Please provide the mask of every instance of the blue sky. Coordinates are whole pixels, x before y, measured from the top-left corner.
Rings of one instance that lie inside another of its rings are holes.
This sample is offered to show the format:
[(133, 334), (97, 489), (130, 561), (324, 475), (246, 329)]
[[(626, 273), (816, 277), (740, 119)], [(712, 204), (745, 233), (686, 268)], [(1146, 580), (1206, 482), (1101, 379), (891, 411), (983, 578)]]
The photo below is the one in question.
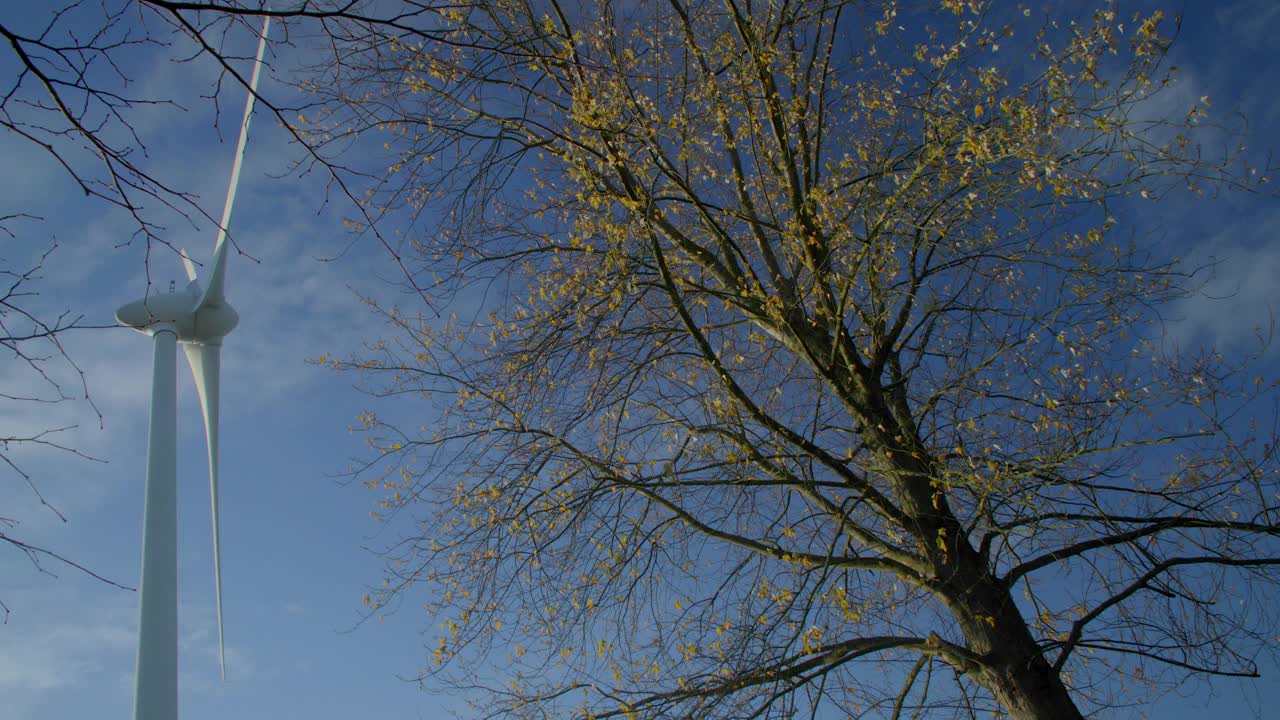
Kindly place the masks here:
[[(380, 563), (366, 548), (381, 543), (369, 493), (339, 478), (362, 451), (361, 440), (346, 429), (360, 409), (378, 406), (343, 377), (304, 362), (322, 354), (345, 354), (380, 336), (382, 327), (355, 299), (354, 292), (387, 296), (397, 271), (370, 242), (347, 248), (340, 201), (325, 205), (322, 176), (280, 177), (296, 154), (284, 132), (259, 114), (250, 143), (232, 231), (252, 259), (231, 256), (227, 296), (240, 312), (241, 324), (224, 345), (222, 413), (223, 558), (228, 681), (218, 679), (204, 439), (195, 392), (184, 362), (179, 368), (181, 700), (184, 718), (432, 718), (459, 704), (451, 698), (425, 694), (398, 676), (413, 676), (422, 662), (422, 637), (436, 625), (410, 602), (384, 620), (360, 623), (364, 588), (380, 580)], [(104, 423), (82, 402), (40, 407), (0, 404), (0, 428), (79, 424), (62, 439), (103, 464), (56, 453), (15, 451), (43, 493), (69, 520), (63, 524), (16, 476), (0, 475), (0, 515), (23, 521), (15, 535), (68, 556), (109, 578), (134, 586), (138, 571), (147, 406), (150, 382), (150, 341), (129, 330), (84, 331), (69, 338), (68, 349), (84, 371)], [(24, 557), (6, 549), (0, 553), (0, 598), (12, 613), (0, 630), (0, 690), (7, 718), (128, 717), (131, 712), (137, 597), (50, 562), (57, 579), (37, 572)], [(69, 308), (93, 323), (109, 323), (115, 308), (142, 295), (146, 281), (142, 243), (127, 243), (135, 227), (124, 213), (82, 196), (66, 175), (36, 148), (0, 131), (0, 216), (19, 211), (44, 218), (10, 225), (17, 239), (0, 238), (4, 262), (20, 264), (58, 242), (33, 302), (54, 311)], [(1163, 209), (1167, 242), (1182, 255), (1221, 260), (1209, 290), (1219, 301), (1197, 300), (1180, 306), (1167, 329), (1172, 337), (1240, 347), (1276, 306), (1274, 289), (1280, 274), (1280, 208), (1273, 198), (1229, 197), (1217, 204)], [(1269, 85), (1280, 75), (1280, 7), (1271, 0), (1186, 1), (1184, 29), (1174, 56), (1184, 78), (1169, 103), (1209, 96), (1223, 119), (1238, 109), (1250, 118), (1252, 147), (1280, 147), (1280, 99)], [(132, 116), (151, 152), (149, 166), (172, 185), (197, 193), (207, 213), (219, 214), (235, 135), (218, 139), (208, 95), (217, 71), (206, 61), (176, 64), (154, 55), (133, 57), (138, 94), (178, 99), (187, 110), (158, 106)], [(1241, 682), (1192, 685), (1147, 711), (1153, 716), (1199, 718), (1207, 706), (1229, 718), (1280, 702), (1280, 671), (1268, 666), (1271, 676), (1243, 691)], [(214, 227), (172, 223), (170, 240), (203, 261), (213, 251)], [(162, 285), (184, 277), (178, 257), (161, 253), (152, 259), (151, 276)], [(238, 114), (243, 94), (228, 86), (222, 95), (225, 129)], [(0, 387), (11, 390), (28, 381), (10, 365), (0, 366)], [(0, 51), (0, 77), (9, 77), (12, 59)], [(283, 91), (269, 75), (262, 86), (267, 95)]]

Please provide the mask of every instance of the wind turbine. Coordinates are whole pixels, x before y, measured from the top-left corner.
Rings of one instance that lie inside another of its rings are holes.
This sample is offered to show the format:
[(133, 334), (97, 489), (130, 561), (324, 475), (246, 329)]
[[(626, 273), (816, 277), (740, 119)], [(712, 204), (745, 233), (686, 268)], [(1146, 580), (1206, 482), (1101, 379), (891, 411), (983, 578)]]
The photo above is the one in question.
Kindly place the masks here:
[(121, 307), (116, 314), (118, 322), (153, 337), (154, 355), (143, 518), (143, 541), (140, 592), (140, 614), (134, 710), (134, 720), (176, 720), (178, 715), (177, 532), (176, 443), (176, 345), (182, 343), (195, 380), (203, 415), (209, 459), (216, 606), (220, 665), (225, 679), (225, 659), (222, 620), (218, 487), (218, 424), (220, 353), (222, 339), (237, 326), (238, 316), (225, 299), (227, 241), (226, 230), (229, 225), (266, 45), (269, 17), (264, 17), (225, 203), (206, 286), (202, 290), (193, 264), (184, 251), (184, 263), (189, 281), (184, 291), (175, 292), (172, 282), (168, 293), (149, 296)]

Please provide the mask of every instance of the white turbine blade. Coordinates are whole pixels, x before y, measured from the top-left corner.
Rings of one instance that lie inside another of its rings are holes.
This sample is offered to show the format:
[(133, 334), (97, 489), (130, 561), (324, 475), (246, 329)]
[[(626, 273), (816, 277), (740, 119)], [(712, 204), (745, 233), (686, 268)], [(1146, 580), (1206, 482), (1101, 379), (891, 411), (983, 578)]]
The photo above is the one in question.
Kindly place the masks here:
[(210, 473), (210, 491), (213, 538), (213, 552), (215, 583), (215, 593), (220, 667), (225, 681), (225, 657), (223, 632), (222, 589), (220, 559), (219, 497), (218, 484), (218, 455), (220, 344), (184, 343), (184, 350), (193, 374), (202, 410), (206, 435)]
[(225, 290), (226, 242), (222, 231), (220, 228), (218, 242), (210, 268), (205, 289), (195, 306), (196, 310), (208, 306), (222, 305), (225, 301)]
[(249, 85), (249, 92), (246, 102), (222, 216), (217, 235), (213, 260), (204, 294), (197, 307), (220, 304), (224, 301), (226, 249), (226, 236), (231, 218), (238, 185), (251, 117), (256, 97), (256, 93), (263, 63), (270, 17), (264, 16), (257, 51)]
[(180, 252), (185, 270), (189, 281), (193, 282), (197, 280), (197, 274), (195, 265), (186, 249), (182, 248)]

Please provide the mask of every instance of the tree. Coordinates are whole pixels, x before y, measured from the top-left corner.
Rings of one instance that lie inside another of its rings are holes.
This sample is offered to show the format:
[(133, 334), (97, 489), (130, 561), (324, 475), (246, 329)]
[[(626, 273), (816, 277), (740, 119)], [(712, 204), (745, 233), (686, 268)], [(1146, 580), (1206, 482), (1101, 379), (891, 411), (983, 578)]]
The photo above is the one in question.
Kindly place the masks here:
[[(411, 299), (383, 310), (396, 335), (363, 357), (331, 362), (364, 375), (379, 394), (431, 402), (437, 413), (415, 430), (371, 413), (361, 418), (375, 455), (358, 475), (382, 493), (382, 515), (407, 531), (388, 551), (388, 583), (366, 598), (373, 611), (422, 596), (440, 631), (428, 674), (486, 692), (492, 717), (606, 717), (977, 716), (1072, 719), (1195, 675), (1252, 676), (1276, 634), (1277, 506), (1275, 384), (1249, 374), (1247, 359), (1171, 347), (1157, 334), (1161, 308), (1195, 290), (1195, 274), (1149, 242), (1150, 214), (1160, 201), (1255, 185), (1233, 150), (1215, 158), (1201, 147), (1207, 100), (1165, 119), (1149, 112), (1171, 81), (1160, 12), (1132, 17), (1103, 1), (1091, 13), (1062, 18), (985, 2), (671, 0), (661, 4), (495, 0), (479, 3), (310, 3), (273, 11), (325, 36), (333, 53), (304, 84), (318, 104), (296, 127), (337, 176), (358, 177), (336, 160), (382, 145), (394, 156), (376, 172), (357, 230), (383, 232), (369, 220), (399, 212), (441, 223), (415, 233), (405, 257)], [(263, 12), (255, 5), (151, 1), (177, 18)]]

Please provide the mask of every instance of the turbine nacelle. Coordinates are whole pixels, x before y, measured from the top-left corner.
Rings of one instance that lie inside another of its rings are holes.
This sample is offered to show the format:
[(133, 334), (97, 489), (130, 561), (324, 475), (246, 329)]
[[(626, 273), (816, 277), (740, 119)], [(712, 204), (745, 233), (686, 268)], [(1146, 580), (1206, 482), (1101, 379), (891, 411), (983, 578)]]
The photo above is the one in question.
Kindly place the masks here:
[(238, 313), (227, 303), (196, 305), (200, 300), (199, 287), (194, 283), (190, 283), (186, 291), (155, 295), (127, 304), (116, 310), (117, 322), (149, 335), (159, 326), (166, 325), (173, 328), (179, 341), (189, 343), (216, 344), (237, 326), (239, 318)]
[(183, 258), (189, 282), (179, 293), (171, 283), (170, 292), (150, 296), (123, 306), (115, 312), (118, 322), (146, 334), (153, 334), (160, 325), (173, 329), (181, 342), (216, 345), (237, 326), (239, 315), (225, 301), (225, 272), (227, 257), (227, 241), (220, 236), (210, 268), (208, 288), (203, 291), (197, 279), (194, 265), (184, 251)]
[(127, 304), (119, 308), (115, 314), (117, 321), (138, 331), (150, 334), (155, 326), (162, 324), (172, 324), (194, 330), (195, 312), (196, 306), (200, 299), (198, 289), (191, 282), (185, 291), (156, 294)]

